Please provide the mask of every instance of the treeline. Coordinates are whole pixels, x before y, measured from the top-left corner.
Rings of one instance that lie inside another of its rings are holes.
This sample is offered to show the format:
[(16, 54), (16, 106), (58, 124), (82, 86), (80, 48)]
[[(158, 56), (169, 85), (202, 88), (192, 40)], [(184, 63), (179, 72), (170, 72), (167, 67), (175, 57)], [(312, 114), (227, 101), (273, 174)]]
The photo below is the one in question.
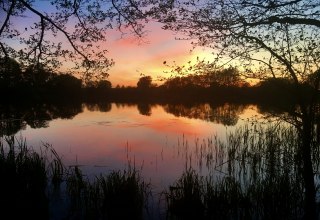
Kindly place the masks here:
[(124, 101), (128, 102), (132, 101), (136, 102), (143, 101), (153, 102), (151, 101), (155, 100), (159, 103), (194, 103), (209, 102), (214, 101), (220, 103), (226, 102), (239, 103), (263, 103), (270, 102), (274, 103), (279, 102), (292, 103), (296, 101), (297, 92), (301, 95), (310, 92), (311, 88), (306, 85), (297, 90), (293, 83), (286, 79), (270, 79), (262, 81), (255, 85), (250, 85), (242, 80), (238, 81), (209, 81), (207, 75), (199, 75), (195, 76), (191, 75), (192, 76), (176, 77), (166, 80), (162, 85), (158, 86), (152, 83), (152, 78), (148, 75), (149, 86), (125, 87), (121, 87), (113, 88), (110, 92), (111, 101)]
[(214, 100), (223, 102), (228, 101), (245, 103), (250, 102), (294, 102), (296, 96), (312, 97), (306, 93), (312, 92), (312, 86), (309, 84), (302, 85), (298, 90), (288, 78), (273, 78), (267, 79), (255, 85), (251, 85), (244, 80), (236, 68), (230, 68), (217, 71), (211, 71), (205, 74), (181, 76), (172, 77), (164, 80), (163, 84), (159, 85), (154, 84), (151, 76), (144, 76), (139, 79), (136, 87), (129, 87), (119, 86), (112, 88), (111, 82), (107, 80), (89, 81), (86, 82), (70, 74), (59, 74), (49, 70), (40, 65), (36, 66), (32, 65), (22, 69), (19, 63), (12, 59), (8, 58), (5, 60), (0, 58), (0, 90), (3, 100), (19, 99), (34, 100), (53, 100), (58, 99), (67, 101), (71, 98), (85, 101), (105, 99), (109, 101), (140, 102), (138, 101), (159, 102), (201, 102)]
[(82, 99), (91, 94), (106, 94), (111, 88), (111, 83), (107, 80), (92, 81), (86, 82), (70, 74), (62, 73), (56, 73), (42, 65), (31, 65), (22, 69), (20, 64), (13, 59), (8, 58), (6, 59), (0, 59), (0, 91), (2, 95), (2, 98), (9, 100), (12, 98), (16, 99), (41, 100), (51, 99), (69, 100), (71, 96), (73, 98)]

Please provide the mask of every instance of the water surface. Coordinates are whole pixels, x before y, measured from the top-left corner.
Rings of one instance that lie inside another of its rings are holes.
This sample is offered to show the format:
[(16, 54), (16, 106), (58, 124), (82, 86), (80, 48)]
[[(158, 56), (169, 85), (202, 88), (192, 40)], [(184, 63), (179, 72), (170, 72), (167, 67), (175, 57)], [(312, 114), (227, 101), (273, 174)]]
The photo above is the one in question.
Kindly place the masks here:
[[(208, 104), (189, 105), (175, 104), (158, 105), (144, 104), (131, 104), (101, 103), (99, 104), (83, 104), (79, 106), (61, 106), (47, 105), (29, 109), (16, 111), (14, 120), (7, 117), (7, 124), (13, 123), (21, 125), (21, 130), (17, 129), (16, 136), (25, 138), (28, 144), (36, 148), (45, 143), (51, 144), (62, 158), (66, 166), (79, 165), (86, 175), (91, 178), (100, 173), (107, 173), (112, 170), (125, 169), (129, 163), (142, 171), (142, 175), (146, 180), (150, 179), (154, 190), (162, 189), (173, 183), (181, 174), (190, 163), (201, 172), (208, 172), (203, 166), (199, 166), (200, 161), (195, 156), (203, 144), (217, 136), (222, 140), (225, 138), (226, 133), (233, 131), (236, 127), (242, 126), (248, 122), (262, 117), (255, 105), (238, 105), (226, 104), (215, 106)], [(5, 127), (15, 127), (10, 125)]]

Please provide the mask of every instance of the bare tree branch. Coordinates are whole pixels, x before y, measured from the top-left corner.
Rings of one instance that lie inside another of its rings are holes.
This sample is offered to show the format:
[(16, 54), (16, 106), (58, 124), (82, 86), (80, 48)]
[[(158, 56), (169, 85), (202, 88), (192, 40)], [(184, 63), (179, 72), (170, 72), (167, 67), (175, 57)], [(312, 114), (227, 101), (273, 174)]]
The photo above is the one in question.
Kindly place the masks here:
[(299, 84), (299, 81), (295, 72), (290, 64), (290, 62), (280, 55), (275, 52), (272, 48), (268, 46), (260, 39), (256, 37), (247, 35), (245, 36), (240, 36), (247, 39), (252, 40), (262, 47), (263, 48), (267, 50), (271, 54), (275, 57), (284, 65), (285, 65), (295, 83), (298, 84)]
[(1, 36), (4, 30), (8, 23), (9, 19), (12, 14), (13, 10), (15, 6), (16, 2), (15, 0), (12, 0), (12, 2), (8, 11), (5, 19), (3, 24), (0, 29), (0, 36)]
[[(119, 19), (118, 17), (119, 23), (119, 29), (121, 29), (121, 17), (123, 17), (129, 24), (132, 28), (134, 32), (137, 36), (142, 37), (141, 33), (140, 32), (137, 28), (138, 24), (137, 24), (122, 12), (119, 8), (115, 3), (114, 0), (111, 1), (113, 7), (115, 8), (119, 15)], [(130, 3), (134, 5), (131, 0)], [(136, 6), (135, 7), (136, 9)], [(140, 13), (140, 10), (139, 11)]]
[(24, 6), (35, 14), (39, 16), (42, 19), (47, 21), (60, 31), (65, 36), (72, 47), (78, 54), (82, 56), (87, 64), (90, 65), (89, 58), (79, 50), (77, 46), (76, 46), (71, 38), (67, 32), (61, 28), (52, 20), (48, 17), (44, 15), (35, 9), (31, 7), (28, 3), (23, 0), (18, 0), (23, 3)]
[(0, 42), (0, 44), (1, 48), (5, 55), (5, 58), (9, 58), (9, 56), (7, 52), (5, 47), (4, 46), (2, 42)]
[(262, 21), (261, 21), (249, 23), (244, 23), (244, 26), (248, 26), (252, 27), (261, 25), (265, 24), (266, 25), (271, 25), (275, 23), (283, 24), (298, 25), (309, 25), (313, 26), (320, 27), (320, 20), (308, 18), (287, 17), (285, 17), (281, 18), (277, 16), (272, 16)]

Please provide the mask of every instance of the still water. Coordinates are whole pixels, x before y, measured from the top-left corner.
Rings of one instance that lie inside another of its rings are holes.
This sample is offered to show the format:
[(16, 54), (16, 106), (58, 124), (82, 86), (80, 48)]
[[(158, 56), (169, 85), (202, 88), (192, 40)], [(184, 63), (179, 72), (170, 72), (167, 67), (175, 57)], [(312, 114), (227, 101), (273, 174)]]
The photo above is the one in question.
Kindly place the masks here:
[[(181, 174), (189, 163), (202, 174), (208, 172), (195, 155), (206, 142), (215, 138), (216, 136), (223, 140), (227, 133), (254, 120), (261, 119), (263, 115), (259, 113), (258, 107), (251, 105), (238, 105), (224, 104), (216, 106), (208, 104), (189, 105), (169, 104), (164, 105), (108, 103), (104, 104), (82, 104), (70, 107), (66, 106), (44, 105), (17, 110), (14, 114), (12, 110), (3, 111), (2, 118), (2, 127), (17, 127), (11, 133), (15, 133), (16, 137), (26, 139), (28, 145), (37, 149), (45, 143), (51, 144), (61, 157), (64, 164), (68, 166), (79, 165), (89, 179), (101, 173), (107, 173), (113, 170), (123, 170), (130, 164), (140, 170), (145, 180), (150, 180), (154, 191), (160, 191), (175, 181)], [(7, 126), (11, 123), (15, 123), (16, 125)]]
[[(187, 200), (189, 194), (180, 196), (191, 181), (191, 185), (199, 187), (200, 195), (192, 195), (192, 200), (199, 197), (207, 211), (212, 211), (212, 216), (222, 216), (233, 206), (230, 218), (233, 213), (251, 213), (254, 220), (258, 216), (289, 216), (288, 219), (300, 219), (317, 211), (311, 208), (319, 202), (319, 195), (319, 153), (320, 127), (317, 119), (311, 145), (302, 145), (299, 133), (295, 127), (290, 124), (290, 108), (280, 104), (276, 106), (222, 103), (182, 104), (110, 103), (71, 103), (0, 105), (0, 136), (3, 144), (5, 137), (14, 135), (17, 140), (26, 140), (28, 146), (38, 151), (46, 152), (45, 143), (51, 144), (62, 159), (63, 164), (67, 167), (78, 166), (89, 181), (101, 174), (108, 174), (112, 171), (125, 170), (130, 166), (139, 171), (144, 182), (150, 183), (151, 195), (147, 199), (146, 219), (166, 219), (167, 214), (174, 215), (175, 211), (189, 209), (183, 206), (176, 206)], [(69, 197), (65, 197), (66, 184), (64, 180), (62, 189), (55, 198), (55, 190), (49, 205), (50, 219), (58, 219), (68, 215)], [(188, 177), (187, 185), (180, 184), (182, 175), (191, 166), (195, 171), (194, 176)], [(198, 184), (192, 181), (198, 179), (197, 175), (204, 176)], [(309, 206), (305, 201), (311, 201)], [(222, 208), (217, 208), (219, 203)]]

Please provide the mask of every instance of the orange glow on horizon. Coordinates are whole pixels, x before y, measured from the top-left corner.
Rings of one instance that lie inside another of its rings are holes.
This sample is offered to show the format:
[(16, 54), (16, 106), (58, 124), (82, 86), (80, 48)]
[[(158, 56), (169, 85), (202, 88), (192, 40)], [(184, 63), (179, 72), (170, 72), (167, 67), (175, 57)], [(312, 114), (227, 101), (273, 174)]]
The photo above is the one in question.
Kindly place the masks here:
[[(197, 56), (201, 58), (210, 56), (210, 52), (200, 48), (192, 50), (191, 40), (175, 40), (179, 38), (183, 39), (184, 37), (171, 31), (163, 30), (160, 23), (151, 20), (145, 27), (146, 34), (142, 39), (138, 39), (133, 35), (121, 33), (117, 28), (109, 30), (105, 33), (106, 40), (94, 43), (92, 43), (92, 51), (98, 52), (95, 46), (98, 46), (100, 51), (107, 50), (105, 56), (115, 61), (115, 65), (110, 67), (108, 80), (111, 82), (113, 87), (117, 85), (132, 86), (136, 86), (141, 74), (152, 76), (154, 83), (161, 84), (157, 79), (159, 77), (167, 77), (171, 75), (164, 73), (170, 70), (163, 63), (165, 60), (169, 64), (176, 62), (177, 65), (185, 65), (189, 61), (195, 61)], [(70, 57), (65, 60), (61, 57), (54, 58), (63, 63), (58, 71), (64, 73), (72, 73), (77, 77), (81, 77), (78, 70), (75, 70), (75, 63)], [(74, 51), (67, 39), (62, 33), (58, 33), (55, 38), (50, 31), (45, 35), (45, 39), (56, 43), (61, 42), (63, 49), (67, 50)], [(31, 15), (24, 20), (16, 19), (15, 23), (19, 29), (24, 30), (33, 20), (38, 21), (34, 16)], [(46, 3), (40, 2), (36, 4), (38, 8), (51, 9)], [(21, 49), (25, 46), (16, 41), (14, 47)], [(28, 35), (31, 28), (23, 34)], [(126, 31), (131, 32), (123, 27), (122, 31)], [(72, 29), (74, 28), (71, 24), (68, 28)], [(75, 54), (75, 59), (81, 55)]]
[(146, 30), (150, 31), (140, 44), (133, 36), (121, 38), (121, 35), (115, 31), (111, 32), (113, 38), (107, 42), (104, 46), (108, 49), (110, 57), (115, 60), (115, 66), (112, 67), (109, 72), (109, 79), (114, 87), (117, 85), (131, 86), (135, 86), (142, 74), (152, 76), (154, 83), (161, 84), (157, 79), (159, 77), (168, 77), (171, 75), (164, 72), (171, 70), (162, 63), (165, 61), (170, 64), (174, 62), (178, 65), (185, 65), (188, 61), (195, 62), (198, 56), (201, 59), (210, 60), (212, 56), (211, 52), (202, 48), (192, 49), (191, 41), (187, 40), (177, 40), (174, 38), (179, 37), (171, 32), (161, 29), (161, 25), (157, 23), (151, 23), (147, 25)]

